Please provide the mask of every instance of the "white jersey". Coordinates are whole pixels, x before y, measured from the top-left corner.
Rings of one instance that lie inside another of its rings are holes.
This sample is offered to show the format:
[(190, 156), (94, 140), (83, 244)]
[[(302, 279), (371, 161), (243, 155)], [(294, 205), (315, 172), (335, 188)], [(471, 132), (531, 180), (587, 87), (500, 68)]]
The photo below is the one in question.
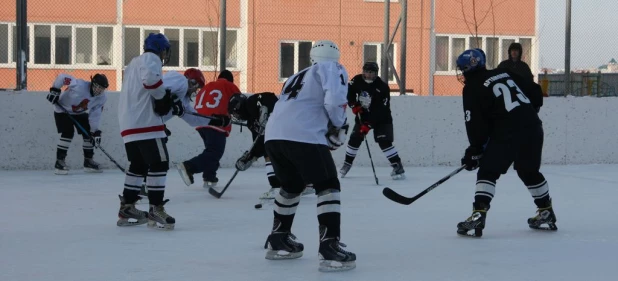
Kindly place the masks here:
[(58, 102), (54, 107), (54, 111), (58, 113), (64, 113), (63, 108), (71, 115), (75, 115), (88, 113), (89, 123), (91, 132), (94, 132), (99, 129), (100, 120), (102, 111), (107, 99), (105, 91), (103, 91), (100, 95), (93, 97), (90, 92), (90, 82), (81, 79), (77, 79), (70, 75), (66, 74), (59, 74), (55, 80), (52, 87), (59, 89), (66, 85), (66, 89), (60, 94)]
[[(171, 90), (172, 96), (177, 96), (173, 101), (181, 100), (185, 113), (182, 117), (181, 118), (188, 124), (193, 127), (203, 126), (207, 126), (210, 120), (209, 119), (196, 116), (188, 114), (185, 112), (196, 112), (191, 103), (191, 97), (188, 93), (188, 82), (187, 78), (183, 75), (177, 72), (173, 71), (169, 71), (163, 75), (163, 88)], [(163, 116), (163, 122), (165, 123), (173, 117), (172, 110), (167, 115)]]
[(284, 85), (279, 99), (275, 105), (274, 109), (270, 116), (266, 126), (265, 141), (272, 140), (288, 140), (306, 143), (327, 145), (326, 135), (329, 124), (340, 128), (346, 121), (345, 111), (347, 106), (348, 75), (346, 70), (339, 62), (328, 61), (315, 64), (297, 73), (289, 78)]
[(165, 138), (164, 126), (162, 118), (154, 112), (154, 100), (163, 98), (165, 95), (165, 89), (162, 85), (162, 63), (160, 57), (152, 53), (146, 52), (139, 56), (132, 59), (130, 63), (125, 67), (122, 89), (119, 95), (118, 114), (121, 135), (125, 143), (141, 140), (160, 138)]

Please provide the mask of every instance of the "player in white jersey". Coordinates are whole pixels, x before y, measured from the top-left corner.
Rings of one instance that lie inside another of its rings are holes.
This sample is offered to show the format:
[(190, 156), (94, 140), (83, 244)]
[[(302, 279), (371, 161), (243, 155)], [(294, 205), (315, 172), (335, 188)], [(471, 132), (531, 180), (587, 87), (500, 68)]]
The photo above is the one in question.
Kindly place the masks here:
[[(149, 227), (171, 230), (175, 227), (175, 218), (166, 213), (164, 206), (169, 200), (163, 200), (165, 188), (167, 170), (169, 169), (169, 160), (162, 117), (168, 114), (174, 105), (170, 91), (163, 87), (162, 74), (162, 66), (169, 61), (170, 51), (170, 42), (162, 33), (150, 33), (144, 42), (144, 53), (132, 59), (125, 69), (121, 93), (119, 97), (118, 112), (121, 135), (124, 141), (126, 153), (130, 165), (126, 172), (123, 195), (119, 196), (121, 203), (118, 215), (118, 226), (140, 225), (148, 222)], [(149, 212), (142, 211), (135, 208), (135, 203), (139, 198), (139, 191), (145, 176), (148, 189)]]
[[(105, 89), (109, 86), (108, 81), (106, 76), (102, 74), (96, 74), (88, 81), (77, 79), (70, 75), (66, 74), (60, 74), (56, 78), (46, 98), (54, 105), (54, 115), (57, 131), (60, 135), (56, 152), (55, 173), (61, 175), (67, 175), (69, 169), (65, 162), (68, 150), (73, 138), (75, 132), (74, 127), (83, 138), (84, 170), (87, 172), (101, 172), (99, 165), (93, 159), (93, 141), (100, 145), (101, 137), (101, 131), (99, 127), (102, 110), (107, 100)], [(87, 133), (86, 135), (69, 116), (69, 114)], [(60, 88), (67, 86), (63, 93)]]
[(295, 237), (290, 231), (305, 183), (312, 183), (317, 195), (317, 208), (320, 244), (319, 249), (320, 271), (333, 271), (348, 270), (355, 267), (356, 254), (343, 250), (344, 245), (340, 241), (340, 186), (334, 161), (329, 150), (334, 150), (344, 143), (348, 125), (346, 121), (347, 91), (348, 74), (344, 67), (338, 63), (340, 53), (336, 44), (331, 41), (317, 41), (309, 53), (313, 65), (295, 74), (287, 80), (266, 126), (265, 139), (265, 149), (272, 163), (275, 173), (281, 184), (280, 193), (275, 195), (275, 203), (273, 229), (266, 242), (267, 252), (266, 259), (288, 259), (301, 257), (304, 249), (303, 245), (295, 241)]

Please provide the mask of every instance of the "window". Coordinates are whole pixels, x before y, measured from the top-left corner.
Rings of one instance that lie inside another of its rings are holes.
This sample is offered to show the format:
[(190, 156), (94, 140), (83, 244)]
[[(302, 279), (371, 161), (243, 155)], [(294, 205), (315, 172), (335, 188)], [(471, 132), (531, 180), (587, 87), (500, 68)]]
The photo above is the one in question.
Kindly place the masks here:
[(92, 43), (93, 41), (92, 28), (76, 28), (76, 52), (75, 63), (92, 63), (92, 47), (93, 47)]
[(450, 62), (451, 60), (451, 66), (450, 70), (456, 70), (456, 61), (458, 56), (465, 51), (465, 46), (466, 46), (465, 42), (466, 38), (452, 38), (451, 43), (451, 57)]
[(140, 41), (140, 28), (125, 28), (124, 35), (124, 64), (125, 66), (129, 64), (133, 58), (139, 56), (141, 52), (142, 48), (142, 44)]
[(199, 47), (199, 31), (195, 29), (186, 29), (188, 30), (183, 30), (184, 34), (184, 43), (183, 41), (184, 49), (184, 66), (189, 67), (198, 67), (199, 63), (199, 54), (200, 56)]
[(218, 31), (203, 31), (203, 65), (207, 66), (218, 67), (218, 58), (217, 54), (218, 46)]
[(72, 52), (71, 48), (72, 42), (71, 44), (72, 36), (72, 26), (55, 26), (55, 64), (71, 64), (71, 58)]
[(226, 67), (237, 67), (237, 31), (235, 30), (227, 30), (226, 33)]
[(179, 30), (177, 29), (164, 29), (163, 33), (165, 34), (168, 39), (170, 43), (170, 47), (171, 51), (170, 59), (166, 66), (180, 66), (179, 61), (179, 45), (180, 47), (179, 40)]
[(509, 59), (508, 49), (511, 44), (515, 42), (515, 39), (502, 39), (502, 50), (501, 52), (502, 56), (502, 60), (506, 60)]
[(436, 36), (435, 57), (435, 64), (436, 62), (435, 69), (437, 71), (448, 71), (448, 65), (449, 65), (448, 61), (449, 41), (449, 37), (445, 36)]
[(444, 74), (452, 75), (454, 73), (443, 73), (446, 72), (454, 72), (456, 69), (456, 58), (466, 49), (479, 48), (483, 49), (486, 55), (486, 64), (489, 69), (495, 68), (503, 60), (509, 59), (507, 51), (510, 44), (516, 42), (522, 44), (523, 51), (522, 60), (528, 63), (531, 61), (532, 51), (532, 38), (528, 38), (524, 37), (520, 38), (503, 36), (504, 37), (476, 36), (461, 37), (464, 35), (436, 35), (435, 58), (435, 71)]
[[(380, 67), (382, 64), (382, 56), (384, 44), (372, 43), (365, 43), (363, 46), (363, 63), (368, 62), (376, 62)], [(388, 65), (388, 81), (394, 81), (394, 73), (391, 67), (390, 62)], [(395, 59), (394, 54), (394, 47), (392, 44), (391, 47), (388, 51), (388, 57), (394, 59)], [(378, 72), (378, 76), (380, 75)]]
[(51, 64), (51, 26), (35, 25), (34, 28), (34, 63), (37, 64)]
[(310, 41), (290, 41), (286, 42), (280, 42), (280, 79), (285, 79), (291, 76), (295, 73), (311, 65), (310, 56), (310, 50), (313, 43)]
[(97, 27), (97, 37), (96, 41), (97, 51), (96, 50), (97, 56), (97, 62), (96, 60), (97, 65), (112, 65), (113, 61), (113, 41), (114, 33), (112, 27)]
[(8, 41), (9, 36), (8, 31), (9, 33), (9, 25), (7, 24), (0, 24), (0, 64), (4, 64), (8, 63), (8, 54), (9, 52), (8, 47), (9, 39)]
[(522, 46), (522, 56), (521, 60), (525, 62), (530, 65), (531, 63), (532, 43), (532, 39), (528, 38), (519, 38), (519, 42)]

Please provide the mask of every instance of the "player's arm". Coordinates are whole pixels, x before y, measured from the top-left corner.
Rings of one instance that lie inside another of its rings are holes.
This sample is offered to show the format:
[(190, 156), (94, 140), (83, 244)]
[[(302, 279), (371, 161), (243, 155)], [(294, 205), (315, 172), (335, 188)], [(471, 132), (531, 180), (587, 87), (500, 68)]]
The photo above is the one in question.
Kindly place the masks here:
[(57, 76), (52, 85), (52, 87), (50, 87), (50, 91), (46, 98), (50, 103), (55, 104), (57, 105), (59, 102), (64, 93), (61, 90), (62, 87), (72, 85), (71, 83), (76, 79), (72, 76), (67, 74), (62, 73)]
[(346, 82), (348, 79), (347, 74), (341, 65), (337, 63), (320, 64), (319, 67), (316, 71), (319, 77), (325, 94), (324, 99), (324, 106), (332, 125), (339, 128), (343, 126), (346, 122), (346, 115), (345, 111), (347, 102), (348, 85)]
[(190, 97), (186, 96), (180, 100), (182, 100), (182, 105), (184, 108), (185, 113), (181, 118), (182, 119), (189, 125), (193, 127), (198, 127), (205, 126), (209, 125), (210, 119), (205, 118), (189, 114), (185, 114), (188, 113), (186, 112), (197, 113), (196, 111), (191, 104)]
[(347, 98), (348, 106), (350, 106), (350, 108), (352, 108), (358, 105), (358, 93), (360, 92), (358, 88), (354, 85), (354, 83), (353, 79), (348, 82)]
[(381, 91), (381, 92), (383, 96), (383, 104), (385, 107), (390, 109), (390, 104), (391, 96), (390, 94), (391, 90), (389, 86), (386, 82), (383, 82), (382, 85), (383, 85)]
[(163, 87), (161, 62), (157, 60), (155, 56), (146, 56), (144, 60), (144, 65), (141, 66), (142, 68), (140, 72), (141, 74), (141, 81), (143, 86), (152, 97), (157, 100), (161, 100), (165, 97), (166, 93), (165, 87)]
[(480, 91), (484, 89), (473, 88), (468, 85), (465, 85), (463, 91), (463, 103), (465, 123), (467, 135), (469, 140), (470, 146), (482, 152), (483, 148), (489, 137), (489, 130), (488, 123), (485, 117), (486, 114), (483, 109)]

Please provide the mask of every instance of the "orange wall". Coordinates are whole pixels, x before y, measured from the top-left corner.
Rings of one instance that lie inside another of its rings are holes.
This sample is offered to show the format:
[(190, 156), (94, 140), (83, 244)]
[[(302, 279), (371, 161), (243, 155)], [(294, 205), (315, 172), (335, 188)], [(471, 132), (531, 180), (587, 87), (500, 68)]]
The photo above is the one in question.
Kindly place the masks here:
[[(474, 34), (474, 16), (472, 2), (475, 1), (476, 19), (478, 27), (478, 34), (495, 35), (526, 35), (530, 36), (535, 34), (535, 0), (512, 0), (504, 1), (482, 0), (441, 0), (436, 2), (436, 33)], [(493, 2), (493, 13), (491, 7)], [(462, 11), (462, 2), (464, 6)], [(465, 22), (464, 19), (464, 11), (465, 13)]]
[[(65, 0), (29, 0), (27, 4), (27, 18), (28, 22), (47, 22), (70, 23), (104, 23), (113, 24), (116, 20), (116, 0), (77, 1)], [(0, 14), (0, 21), (15, 21), (15, 0), (0, 0), (0, 7), (2, 7)]]
[[(156, 25), (179, 26), (197, 26), (202, 27), (219, 25), (219, 0), (203, 0), (199, 1), (191, 0), (176, 0), (172, 1), (166, 0), (131, 0), (124, 1), (123, 20), (124, 24), (131, 25)], [(240, 27), (240, 0), (227, 0), (226, 13), (226, 22), (229, 27)], [(144, 9), (148, 9), (146, 13)]]
[[(35, 91), (48, 91), (58, 74), (63, 73), (69, 74), (79, 79), (90, 80), (90, 76), (96, 73), (105, 74), (109, 81), (109, 89), (115, 89), (116, 85), (116, 70), (75, 70), (53, 69), (28, 69), (27, 80), (27, 84), (28, 90)], [(15, 75), (16, 77), (15, 69), (0, 69), (0, 77), (9, 77), (13, 80), (6, 79), (10, 81), (10, 84), (5, 86), (6, 83), (2, 83), (1, 87), (11, 88), (15, 88)]]

